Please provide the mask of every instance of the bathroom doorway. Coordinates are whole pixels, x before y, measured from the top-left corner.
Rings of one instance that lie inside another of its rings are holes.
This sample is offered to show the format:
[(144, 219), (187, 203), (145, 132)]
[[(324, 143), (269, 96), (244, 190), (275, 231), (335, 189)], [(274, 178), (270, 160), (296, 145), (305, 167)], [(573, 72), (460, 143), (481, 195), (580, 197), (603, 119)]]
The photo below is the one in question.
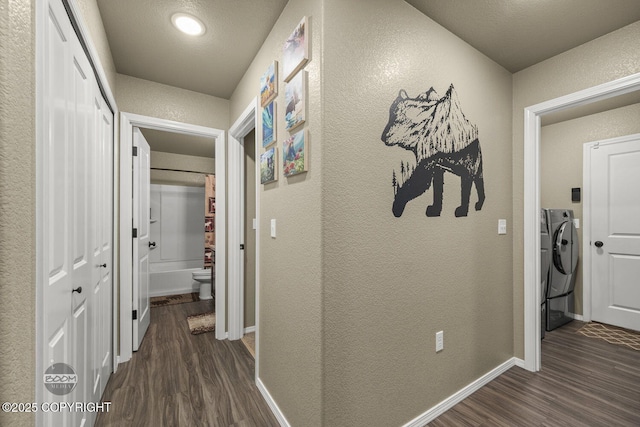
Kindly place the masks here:
[[(225, 133), (221, 130), (121, 112), (120, 203), (120, 212), (121, 224), (130, 224), (132, 217), (132, 190), (133, 138), (134, 128), (139, 128), (152, 140), (151, 144), (160, 152), (172, 150), (176, 152), (176, 137), (184, 138), (180, 141), (190, 141), (194, 150), (214, 151), (210, 154), (214, 159), (214, 171), (218, 178), (217, 187), (224, 189), (226, 169), (225, 158)], [(132, 314), (134, 309), (132, 301), (133, 293), (133, 257), (131, 246), (122, 244), (120, 250), (121, 273), (120, 281), (120, 363), (128, 360), (132, 357), (133, 345), (132, 329), (134, 320)], [(215, 234), (215, 293), (216, 297), (215, 310), (218, 318), (216, 324), (216, 339), (226, 338), (225, 311), (225, 287), (226, 277), (225, 258), (226, 236), (224, 232)], [(185, 168), (163, 167), (161, 161), (152, 172), (152, 179), (170, 182), (174, 180), (192, 182), (198, 179)], [(218, 191), (215, 202), (216, 206), (215, 229), (225, 231), (226, 219), (226, 195), (224, 191)], [(121, 242), (125, 242), (131, 240), (131, 230), (121, 226), (120, 235)], [(174, 154), (181, 156), (186, 154), (170, 153), (162, 156), (167, 160)], [(202, 237), (204, 243), (204, 225)]]

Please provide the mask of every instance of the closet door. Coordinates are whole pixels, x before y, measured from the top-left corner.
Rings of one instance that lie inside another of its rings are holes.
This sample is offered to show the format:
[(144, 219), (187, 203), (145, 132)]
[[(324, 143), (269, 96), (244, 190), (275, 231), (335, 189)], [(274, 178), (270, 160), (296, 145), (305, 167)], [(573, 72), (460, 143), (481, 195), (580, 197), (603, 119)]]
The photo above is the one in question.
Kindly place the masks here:
[[(40, 356), (44, 371), (43, 382), (42, 403), (99, 401), (112, 369), (112, 275), (111, 270), (113, 225), (112, 221), (113, 179), (113, 115), (102, 98), (91, 66), (60, 0), (47, 0), (44, 30), (43, 75), (42, 145), (40, 152), (37, 178), (42, 207), (38, 246), (43, 268), (42, 296), (38, 311), (42, 318), (43, 352)], [(96, 414), (68, 410), (40, 412), (38, 425), (53, 426), (91, 426)]]

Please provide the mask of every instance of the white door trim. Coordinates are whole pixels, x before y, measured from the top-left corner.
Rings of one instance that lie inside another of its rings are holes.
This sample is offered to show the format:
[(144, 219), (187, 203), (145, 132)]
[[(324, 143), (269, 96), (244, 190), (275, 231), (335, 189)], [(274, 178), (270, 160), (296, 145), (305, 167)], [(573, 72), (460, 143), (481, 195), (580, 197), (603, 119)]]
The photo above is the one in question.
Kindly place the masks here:
[[(228, 286), (228, 339), (235, 340), (242, 338), (244, 330), (244, 258), (243, 253), (240, 249), (240, 244), (244, 243), (244, 195), (245, 191), (244, 178), (244, 137), (252, 130), (257, 128), (257, 97), (252, 100), (229, 130), (229, 156), (228, 160), (229, 196), (228, 200), (229, 216), (228, 222), (229, 246), (228, 263), (229, 267)], [(258, 193), (260, 187), (256, 186), (256, 272), (258, 272), (259, 222), (259, 202)], [(255, 149), (258, 154), (258, 138), (256, 137)], [(256, 289), (258, 288), (259, 274), (256, 274)], [(259, 158), (256, 153), (256, 165), (259, 165)]]
[[(132, 206), (132, 162), (133, 128), (137, 127), (206, 137), (215, 139), (215, 161), (217, 181), (216, 187), (224, 189), (224, 179), (219, 179), (225, 176), (225, 134), (223, 130), (200, 126), (129, 113), (121, 112), (120, 117), (120, 217), (120, 242), (131, 242)], [(120, 353), (118, 363), (127, 362), (132, 356), (132, 268), (133, 256), (131, 244), (120, 244), (120, 251)], [(225, 294), (225, 241), (226, 237), (224, 233), (216, 233), (215, 275), (216, 309), (217, 316), (216, 339), (223, 339), (225, 328), (224, 306)], [(225, 192), (221, 191), (216, 196), (216, 205), (215, 230), (225, 230)]]
[(524, 345), (525, 349), (524, 368), (530, 371), (539, 371), (541, 366), (540, 345), (540, 303), (539, 298), (540, 268), (540, 222), (538, 217), (540, 210), (539, 150), (540, 142), (541, 116), (551, 113), (587, 104), (609, 98), (640, 90), (640, 73), (632, 75), (534, 105), (524, 109)]

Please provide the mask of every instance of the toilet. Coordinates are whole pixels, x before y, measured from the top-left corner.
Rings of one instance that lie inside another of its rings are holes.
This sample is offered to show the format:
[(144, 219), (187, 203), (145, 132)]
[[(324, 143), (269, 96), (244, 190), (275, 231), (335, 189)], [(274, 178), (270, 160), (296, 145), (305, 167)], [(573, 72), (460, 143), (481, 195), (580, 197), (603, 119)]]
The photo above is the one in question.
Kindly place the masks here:
[(212, 269), (201, 269), (193, 272), (192, 275), (192, 279), (200, 283), (199, 300), (208, 300), (213, 299), (212, 292)]

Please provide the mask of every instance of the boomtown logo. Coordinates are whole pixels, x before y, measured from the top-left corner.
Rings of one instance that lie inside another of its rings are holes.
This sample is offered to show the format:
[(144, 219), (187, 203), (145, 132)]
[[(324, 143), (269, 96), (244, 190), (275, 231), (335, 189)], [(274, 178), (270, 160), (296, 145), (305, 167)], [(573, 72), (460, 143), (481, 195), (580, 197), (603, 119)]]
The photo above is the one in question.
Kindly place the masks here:
[(78, 378), (74, 369), (70, 366), (64, 363), (56, 363), (49, 367), (45, 372), (43, 379), (45, 387), (52, 393), (56, 395), (65, 395), (70, 393), (75, 387), (78, 381)]

